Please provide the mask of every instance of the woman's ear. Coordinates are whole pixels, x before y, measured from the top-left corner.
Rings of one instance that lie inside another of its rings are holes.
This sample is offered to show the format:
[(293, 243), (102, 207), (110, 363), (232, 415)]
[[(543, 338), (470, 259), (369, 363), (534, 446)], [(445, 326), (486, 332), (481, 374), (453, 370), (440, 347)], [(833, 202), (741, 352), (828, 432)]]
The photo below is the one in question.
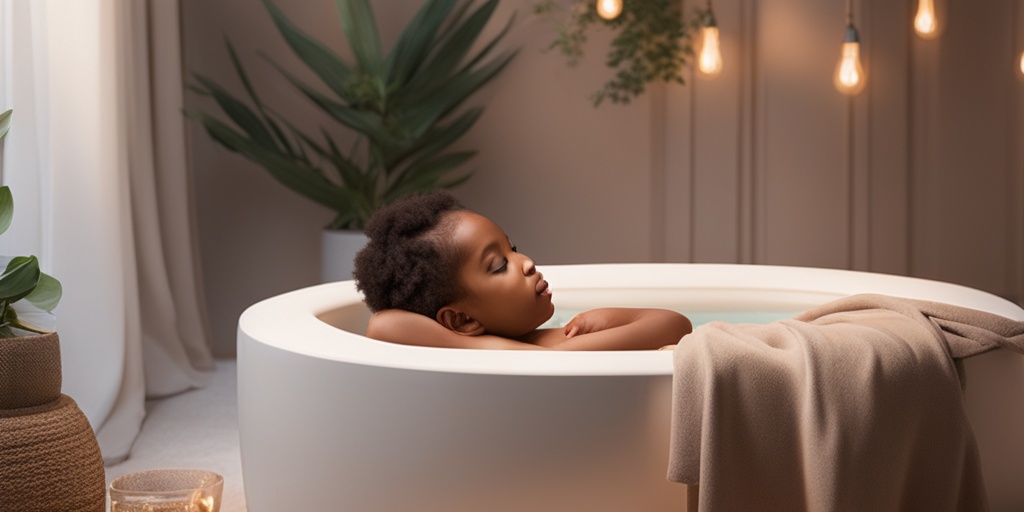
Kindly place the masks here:
[(457, 309), (451, 306), (444, 306), (437, 312), (436, 321), (448, 329), (458, 334), (473, 336), (482, 335), (485, 331), (484, 325), (472, 318), (464, 312)]

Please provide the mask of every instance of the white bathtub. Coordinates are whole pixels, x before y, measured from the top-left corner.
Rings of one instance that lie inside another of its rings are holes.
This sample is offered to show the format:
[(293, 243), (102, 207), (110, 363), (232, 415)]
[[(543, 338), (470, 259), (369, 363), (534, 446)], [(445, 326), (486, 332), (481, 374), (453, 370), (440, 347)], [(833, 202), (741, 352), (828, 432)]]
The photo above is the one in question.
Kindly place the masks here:
[[(391, 512), (645, 512), (685, 510), (686, 486), (666, 482), (671, 371), (670, 351), (592, 352), (588, 353), (433, 349), (384, 343), (362, 337), (369, 315), (351, 281), (302, 288), (255, 304), (240, 316), (238, 334), (238, 409), (244, 485), (249, 512), (318, 511)], [(1024, 310), (997, 296), (961, 286), (911, 278), (837, 270), (762, 266), (679, 264), (542, 266), (559, 308), (577, 310), (600, 306), (668, 307), (700, 317), (734, 318), (733, 312), (756, 312), (763, 317), (782, 316), (847, 295), (870, 292), (947, 302), (1024, 320)], [(1024, 503), (1014, 479), (1024, 472), (1024, 449), (1017, 433), (1024, 431), (1024, 357), (999, 352), (968, 361), (968, 401), (976, 388), (982, 397), (970, 411), (977, 430), (993, 503)], [(992, 416), (1009, 402), (1018, 411)], [(1005, 387), (999, 398), (992, 397), (991, 386)]]

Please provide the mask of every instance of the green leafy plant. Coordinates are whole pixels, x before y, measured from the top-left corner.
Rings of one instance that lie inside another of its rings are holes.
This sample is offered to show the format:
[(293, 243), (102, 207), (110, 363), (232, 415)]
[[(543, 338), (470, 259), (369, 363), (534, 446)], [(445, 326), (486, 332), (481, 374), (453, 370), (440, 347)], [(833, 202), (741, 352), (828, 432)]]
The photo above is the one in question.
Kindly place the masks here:
[(548, 49), (558, 49), (567, 59), (569, 66), (575, 66), (583, 56), (583, 47), (587, 40), (587, 30), (593, 26), (603, 26), (615, 32), (605, 64), (615, 72), (614, 76), (599, 89), (588, 96), (596, 107), (606, 99), (614, 103), (627, 104), (645, 91), (647, 84), (658, 80), (668, 83), (685, 84), (682, 72), (694, 54), (692, 43), (693, 34), (700, 28), (704, 11), (698, 10), (690, 18), (684, 18), (680, 0), (624, 0), (622, 13), (613, 20), (605, 20), (597, 14), (594, 0), (575, 0), (567, 11), (558, 7), (554, 0), (543, 0), (534, 4), (534, 14), (556, 19), (557, 36)]
[(341, 59), (327, 46), (294, 26), (272, 2), (263, 0), (281, 35), (303, 63), (319, 77), (328, 93), (302, 82), (282, 66), (272, 63), (295, 88), (336, 121), (358, 133), (357, 144), (345, 153), (323, 127), (318, 137), (304, 133), (259, 98), (230, 42), (227, 49), (251, 106), (211, 80), (197, 73), (195, 91), (212, 97), (235, 126), (202, 112), (190, 112), (217, 142), (265, 168), (277, 180), (298, 193), (336, 212), (329, 229), (361, 229), (371, 214), (382, 205), (410, 192), (453, 187), (468, 179), (469, 173), (451, 176), (451, 172), (471, 159), (477, 151), (453, 151), (448, 148), (471, 128), (483, 112), (482, 106), (459, 110), (468, 97), (497, 75), (517, 53), (509, 50), (487, 60), (511, 26), (512, 18), (494, 38), (471, 52), (499, 1), (489, 0), (472, 10), (470, 0), (428, 0), (411, 19), (390, 51), (384, 53), (369, 0), (336, 0), (343, 32), (355, 58), (351, 63)]
[[(40, 271), (38, 259), (34, 256), (22, 256), (12, 257), (0, 256), (0, 265), (5, 269), (0, 277), (0, 337), (13, 337), (34, 333), (41, 334), (53, 331), (54, 317), (51, 312), (58, 304), (62, 294), (62, 288), (58, 280)], [(0, 235), (10, 227), (13, 217), (13, 197), (8, 186), (2, 186), (0, 190)], [(0, 144), (6, 136), (10, 128), (12, 111), (8, 110), (0, 115)]]

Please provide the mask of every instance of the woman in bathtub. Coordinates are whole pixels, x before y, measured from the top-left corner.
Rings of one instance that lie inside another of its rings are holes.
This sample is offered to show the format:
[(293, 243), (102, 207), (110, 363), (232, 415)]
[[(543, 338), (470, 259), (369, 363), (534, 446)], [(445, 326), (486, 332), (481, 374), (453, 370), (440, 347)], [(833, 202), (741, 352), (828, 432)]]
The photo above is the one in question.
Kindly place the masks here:
[(537, 329), (553, 315), (552, 293), (532, 259), (519, 252), (502, 229), (491, 220), (461, 207), (451, 194), (441, 191), (407, 196), (378, 210), (365, 226), (369, 244), (356, 256), (354, 278), (373, 314), (367, 329), (367, 337), (394, 343), (452, 348), (594, 350), (655, 349), (673, 345), (692, 330), (691, 322), (680, 313), (659, 309), (603, 308), (579, 313), (561, 329)]

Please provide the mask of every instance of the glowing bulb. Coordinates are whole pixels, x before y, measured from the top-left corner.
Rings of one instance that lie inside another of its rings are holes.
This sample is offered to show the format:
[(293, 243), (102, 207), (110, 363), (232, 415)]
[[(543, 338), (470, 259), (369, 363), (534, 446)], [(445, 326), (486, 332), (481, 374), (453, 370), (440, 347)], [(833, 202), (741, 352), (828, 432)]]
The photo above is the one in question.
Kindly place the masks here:
[(719, 32), (717, 26), (704, 26), (702, 29), (702, 47), (698, 59), (698, 69), (710, 78), (716, 77), (721, 73), (723, 66), (719, 38)]
[(1022, 74), (1024, 74), (1024, 52), (1022, 52), (1020, 62), (1020, 69)]
[(852, 96), (862, 92), (866, 84), (864, 76), (864, 72), (859, 59), (859, 43), (854, 42), (850, 43), (843, 43), (841, 59), (837, 67), (834, 82), (836, 87), (841, 93)]
[(598, 15), (607, 20), (611, 20), (617, 17), (621, 14), (623, 7), (622, 0), (597, 0), (596, 8)]
[(934, 0), (920, 0), (914, 22), (915, 30), (920, 37), (926, 39), (932, 39), (938, 35), (938, 23), (935, 9)]
[(836, 68), (834, 79), (835, 86), (842, 94), (853, 96), (862, 92), (866, 85), (866, 77), (860, 61), (859, 48), (859, 39), (855, 28), (848, 25), (846, 36), (843, 43), (841, 58)]

